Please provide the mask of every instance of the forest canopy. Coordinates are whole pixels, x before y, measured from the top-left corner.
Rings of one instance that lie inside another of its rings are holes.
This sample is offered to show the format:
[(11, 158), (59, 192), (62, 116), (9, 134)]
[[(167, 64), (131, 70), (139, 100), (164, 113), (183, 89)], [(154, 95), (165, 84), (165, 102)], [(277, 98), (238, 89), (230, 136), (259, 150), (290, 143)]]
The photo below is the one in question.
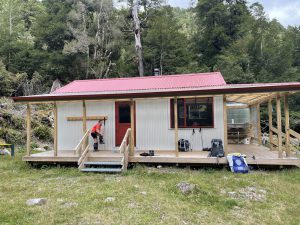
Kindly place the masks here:
[(257, 3), (251, 4), (243, 0), (199, 0), (195, 6), (187, 9), (175, 8), (160, 0), (133, 0), (123, 1), (122, 7), (111, 0), (0, 0), (0, 96), (11, 96), (43, 93), (49, 91), (53, 81), (58, 79), (65, 83), (78, 79), (108, 78), (115, 77), (146, 76), (153, 75), (155, 69), (159, 69), (161, 75), (214, 71), (220, 71), (228, 83), (274, 82), (300, 81), (299, 71), (300, 65), (300, 27), (290, 26), (284, 27), (276, 20), (270, 20), (261, 4)]

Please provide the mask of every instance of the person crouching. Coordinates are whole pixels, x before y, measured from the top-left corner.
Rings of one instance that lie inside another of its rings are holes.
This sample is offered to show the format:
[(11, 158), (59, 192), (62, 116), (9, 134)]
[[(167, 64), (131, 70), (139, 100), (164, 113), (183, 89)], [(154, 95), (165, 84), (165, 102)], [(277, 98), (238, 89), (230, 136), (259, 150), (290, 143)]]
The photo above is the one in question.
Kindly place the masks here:
[(103, 137), (103, 121), (101, 120), (99, 120), (93, 127), (91, 131), (91, 136), (93, 137), (94, 141), (94, 151), (97, 151), (98, 149), (98, 141), (97, 137), (99, 136), (99, 140), (100, 144), (104, 144)]

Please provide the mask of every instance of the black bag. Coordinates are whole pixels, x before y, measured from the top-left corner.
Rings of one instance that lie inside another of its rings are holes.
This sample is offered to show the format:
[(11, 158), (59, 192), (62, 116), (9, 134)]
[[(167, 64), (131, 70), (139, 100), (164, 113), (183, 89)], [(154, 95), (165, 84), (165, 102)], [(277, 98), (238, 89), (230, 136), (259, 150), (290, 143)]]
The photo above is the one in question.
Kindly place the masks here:
[(179, 151), (181, 151), (185, 152), (190, 151), (190, 145), (189, 141), (184, 139), (180, 139), (178, 142), (178, 147)]
[(222, 144), (222, 140), (220, 139), (212, 139), (211, 144), (212, 144), (211, 149), (210, 157), (223, 157), (225, 156), (224, 149)]

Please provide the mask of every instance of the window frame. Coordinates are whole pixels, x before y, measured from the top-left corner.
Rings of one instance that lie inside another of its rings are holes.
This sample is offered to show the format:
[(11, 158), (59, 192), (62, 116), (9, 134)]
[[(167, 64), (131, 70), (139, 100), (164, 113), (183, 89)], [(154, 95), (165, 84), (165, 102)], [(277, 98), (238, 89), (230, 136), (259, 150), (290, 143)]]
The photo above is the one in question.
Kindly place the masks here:
[[(178, 102), (178, 100), (183, 100), (184, 104), (184, 124), (183, 126), (178, 124), (178, 128), (183, 129), (203, 128), (215, 128), (215, 124), (214, 107), (214, 97), (196, 97), (197, 100), (198, 99), (210, 98), (211, 99), (212, 111), (212, 124), (210, 125), (201, 125), (191, 126), (187, 126), (186, 122), (187, 116), (186, 103), (186, 99), (195, 99), (195, 98), (178, 98), (177, 101)], [(175, 128), (174, 119), (174, 99), (170, 99), (170, 128), (173, 129)], [(177, 111), (178, 109), (178, 104), (177, 105)], [(178, 118), (179, 120), (179, 117)]]

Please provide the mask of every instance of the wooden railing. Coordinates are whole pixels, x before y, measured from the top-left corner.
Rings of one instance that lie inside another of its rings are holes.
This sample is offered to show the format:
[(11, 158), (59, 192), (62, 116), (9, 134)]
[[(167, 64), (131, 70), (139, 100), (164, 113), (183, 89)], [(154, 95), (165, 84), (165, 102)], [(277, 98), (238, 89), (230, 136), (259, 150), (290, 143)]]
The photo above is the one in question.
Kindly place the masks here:
[(127, 171), (128, 163), (129, 154), (130, 142), (132, 141), (131, 138), (131, 128), (127, 129), (126, 133), (119, 148), (119, 152), (124, 154), (121, 162), (122, 164), (122, 169), (123, 171)]
[(87, 130), (85, 134), (83, 136), (80, 141), (75, 148), (75, 155), (78, 155), (80, 157), (88, 144), (88, 142), (89, 130)]
[(88, 155), (89, 151), (89, 144), (87, 144), (87, 145), (80, 157), (78, 161), (78, 168), (80, 169), (84, 166), (84, 162), (86, 162), (89, 154)]
[[(295, 145), (293, 145), (293, 137), (299, 140), (297, 141), (300, 141), (300, 134), (291, 129), (289, 129), (288, 132), (290, 137), (289, 139), (289, 143), (288, 143), (291, 150), (295, 149)], [(270, 138), (270, 144), (272, 144), (277, 147), (279, 146), (278, 139), (277, 137), (277, 140), (275, 140), (272, 138)], [(270, 129), (273, 133), (273, 134), (277, 135), (278, 138), (278, 133), (279, 133), (278, 129), (274, 127), (270, 127)], [(285, 132), (281, 132), (282, 137), (282, 139), (283, 137), (286, 142), (286, 134)], [(285, 147), (284, 145), (283, 147)]]

